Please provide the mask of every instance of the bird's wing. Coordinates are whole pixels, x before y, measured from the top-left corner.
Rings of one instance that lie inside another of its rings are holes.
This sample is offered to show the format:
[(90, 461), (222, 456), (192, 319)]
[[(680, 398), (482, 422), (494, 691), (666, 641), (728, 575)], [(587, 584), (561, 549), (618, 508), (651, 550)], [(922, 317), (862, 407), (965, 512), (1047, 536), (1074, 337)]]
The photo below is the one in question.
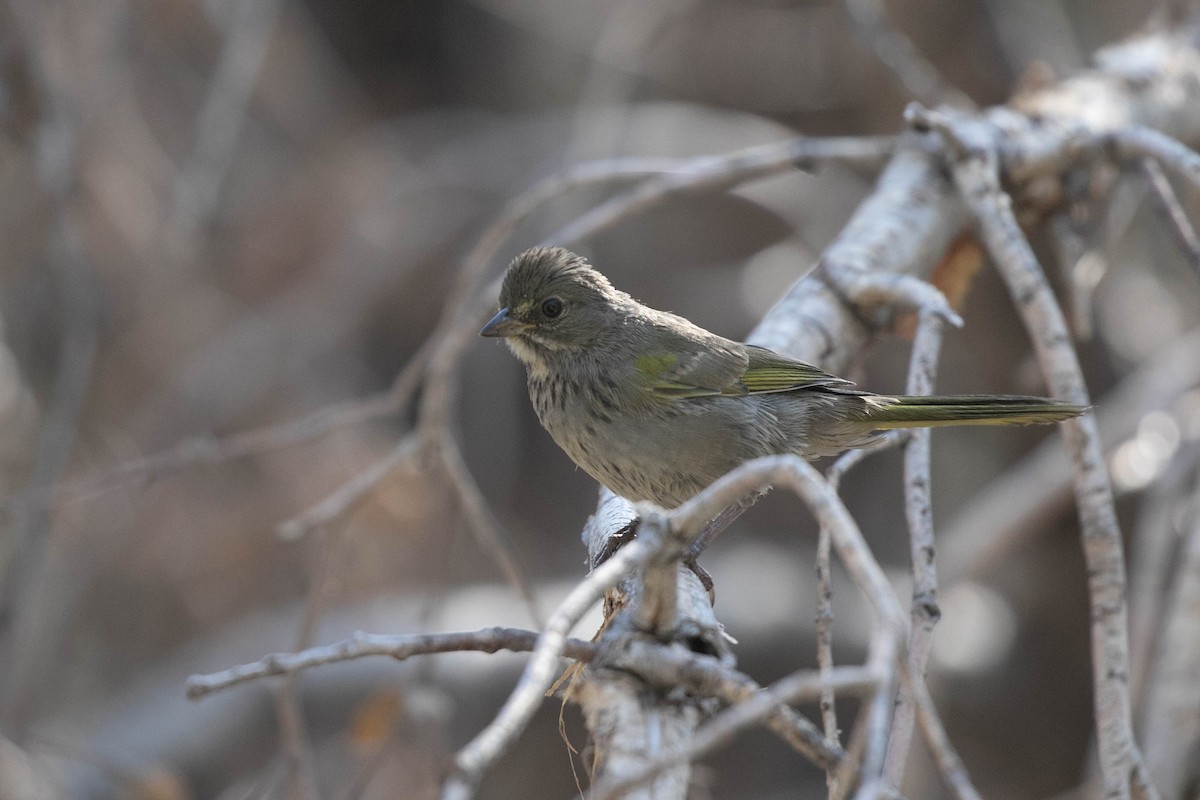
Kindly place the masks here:
[[(662, 347), (662, 354), (644, 355), (636, 359), (634, 367), (656, 396), (666, 399), (682, 399), (711, 396), (742, 396), (752, 394), (785, 392), (798, 389), (825, 386), (851, 386), (851, 383), (804, 362), (784, 356), (764, 348), (737, 343), (706, 332), (701, 336), (693, 332), (660, 332), (659, 343)], [(664, 336), (672, 341), (661, 341)]]
[(848, 387), (854, 384), (850, 381), (836, 376), (808, 363), (753, 345), (745, 345), (749, 364), (740, 381), (748, 394), (783, 392), (806, 388), (827, 387)]

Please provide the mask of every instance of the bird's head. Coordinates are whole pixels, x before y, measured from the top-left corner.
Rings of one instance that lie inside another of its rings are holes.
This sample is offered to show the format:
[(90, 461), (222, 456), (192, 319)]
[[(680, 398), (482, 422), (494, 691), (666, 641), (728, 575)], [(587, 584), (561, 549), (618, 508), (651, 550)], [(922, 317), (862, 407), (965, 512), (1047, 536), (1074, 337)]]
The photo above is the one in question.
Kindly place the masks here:
[(621, 309), (623, 302), (629, 302), (628, 296), (615, 290), (604, 276), (592, 268), (583, 257), (559, 247), (538, 247), (523, 252), (514, 259), (507, 269), (500, 294), (500, 310), (481, 330), (481, 336), (507, 337), (510, 348), (526, 364), (537, 364), (549, 359), (574, 355), (603, 342), (604, 334), (622, 319)]

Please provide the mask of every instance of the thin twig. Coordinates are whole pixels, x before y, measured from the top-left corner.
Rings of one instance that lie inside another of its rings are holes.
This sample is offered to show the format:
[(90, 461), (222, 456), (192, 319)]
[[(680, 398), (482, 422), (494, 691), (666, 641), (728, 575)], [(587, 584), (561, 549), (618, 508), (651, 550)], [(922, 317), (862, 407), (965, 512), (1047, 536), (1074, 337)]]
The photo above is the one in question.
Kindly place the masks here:
[(1114, 145), (1118, 158), (1139, 163), (1148, 158), (1154, 160), (1187, 182), (1195, 191), (1200, 191), (1200, 154), (1188, 147), (1178, 140), (1160, 131), (1141, 125), (1130, 125), (1108, 133), (1100, 139), (1100, 143)]
[(493, 515), (483, 495), (466, 465), (456, 442), (447, 430), (438, 448), (442, 469), (459, 500), (470, 529), (481, 548), (495, 560), (510, 585), (514, 587), (522, 598), (534, 623), (540, 627), (544, 620), (540, 610), (532, 582), (520, 559), (515, 556), (516, 549), (512, 539)]
[[(905, 507), (909, 530), (913, 583), (907, 670), (913, 683), (923, 684), (926, 665), (932, 643), (933, 629), (940, 617), (936, 569), (934, 559), (935, 547), (932, 516), (930, 457), (930, 430), (918, 428), (907, 442), (904, 456)], [(906, 393), (913, 395), (930, 395), (935, 387), (937, 364), (942, 342), (942, 321), (937, 315), (924, 313), (919, 315), (917, 331), (913, 344)], [(885, 777), (893, 785), (900, 785), (907, 761), (916, 710), (912, 689), (903, 685), (899, 694), (888, 747)]]
[(419, 385), (433, 348), (428, 339), (409, 360), (388, 389), (373, 396), (332, 404), (302, 417), (220, 437), (205, 436), (186, 440), (171, 448), (117, 466), (94, 478), (86, 478), (60, 485), (57, 491), (57, 501), (63, 503), (87, 501), (108, 492), (136, 482), (149, 483), (172, 473), (198, 465), (214, 466), (239, 458), (277, 450), (310, 441), (337, 429), (399, 413), (407, 406)]
[[(823, 526), (819, 528), (816, 561), (817, 590), (818, 596), (815, 620), (817, 660), (820, 675), (827, 680), (834, 668), (832, 644), (834, 614), (832, 603), (833, 593), (831, 559), (831, 533)], [(826, 744), (840, 746), (840, 733), (838, 726), (834, 692), (827, 687), (820, 695), (819, 705)], [(836, 791), (835, 771), (827, 769), (827, 786), (831, 794)]]
[(284, 767), (282, 778), (286, 791), (286, 796), (292, 800), (318, 800), (320, 796), (314, 768), (314, 755), (307, 733), (302, 709), (292, 680), (290, 675), (273, 690), (282, 759)]
[(857, 466), (869, 456), (906, 444), (914, 429), (898, 429), (884, 432), (878, 439), (866, 446), (847, 451), (837, 458), (831, 466), (826, 470), (825, 477), (835, 490), (839, 490), (841, 481), (850, 470)]
[(1070, 289), (1065, 302), (1073, 334), (1080, 340), (1090, 340), (1093, 335), (1093, 294), (1099, 279), (1103, 274), (1105, 265), (1101, 255), (1091, 249), (1067, 212), (1062, 212), (1051, 217), (1049, 228), (1055, 250), (1055, 260), (1063, 280)]
[(1144, 723), (1146, 758), (1152, 773), (1165, 797), (1184, 797), (1193, 794), (1200, 776), (1195, 757), (1200, 750), (1200, 702), (1196, 690), (1200, 669), (1200, 486), (1192, 491), (1192, 512), (1184, 521), (1170, 587), (1159, 608), (1162, 619), (1152, 666), (1147, 677)]
[(861, 762), (860, 788), (856, 796), (860, 798), (873, 798), (881, 787), (891, 785), (884, 773), (896, 694), (899, 681), (897, 662), (903, 656), (901, 643), (898, 636), (903, 631), (889, 631), (881, 626), (873, 636), (871, 657), (867, 665), (879, 676), (861, 723), (866, 734)]
[(592, 236), (626, 218), (680, 193), (723, 190), (792, 169), (833, 161), (877, 167), (896, 148), (894, 137), (798, 137), (793, 139), (754, 146), (724, 154), (696, 159), (685, 169), (655, 177), (581, 215), (549, 239), (554, 242), (573, 242)]
[(1193, 496), (1200, 477), (1200, 443), (1193, 443), (1178, 451), (1163, 475), (1148, 488), (1135, 523), (1130, 582), (1130, 615), (1132, 663), (1131, 678), (1133, 705), (1144, 719), (1146, 684), (1162, 634), (1163, 610), (1166, 606), (1179, 559), (1180, 537), (1189, 517), (1200, 520), (1200, 497)]
[[(319, 666), (371, 656), (386, 656), (402, 661), (414, 656), (450, 652), (471, 652), (493, 653), (503, 650), (525, 652), (532, 650), (539, 636), (538, 632), (514, 628), (493, 627), (474, 631), (464, 632), (408, 635), (386, 635), (357, 632), (350, 638), (333, 644), (306, 649), (300, 652), (271, 654), (258, 661), (209, 674), (191, 676), (187, 683), (187, 697), (197, 700), (211, 693), (249, 681), (270, 677), (288, 675)], [(568, 638), (563, 645), (563, 655), (576, 660), (590, 660), (596, 649), (596, 644)]]
[(387, 455), (340, 486), (320, 501), (297, 515), (279, 524), (276, 531), (281, 539), (295, 540), (303, 537), (315, 529), (329, 524), (346, 514), (386, 477), (395, 470), (411, 462), (417, 455), (418, 440), (414, 434), (409, 434), (400, 440)]
[[(17, 33), (26, 56), (24, 66), (44, 111), (36, 127), (37, 175), (41, 187), (53, 205), (53, 220), (48, 243), (48, 266), (60, 308), (58, 353), (51, 393), (31, 460), (25, 497), (52, 493), (73, 452), (95, 361), (100, 310), (84, 239), (85, 229), (75, 192), (81, 166), (78, 142), (95, 101), (86, 91), (82, 97), (72, 96), (55, 77), (53, 27), (56, 14), (37, 3), (9, 2)], [(56, 592), (54, 582), (46, 576), (50, 517), (44, 506), (23, 504), (13, 520), (0, 575), (0, 612), (13, 617), (5, 633), (7, 655), (3, 686), (3, 718), (10, 726), (21, 723), (32, 673), (27, 650), (36, 618), (53, 602), (43, 594)]]
[(1151, 190), (1151, 195), (1160, 212), (1166, 219), (1186, 259), (1193, 268), (1200, 273), (1200, 238), (1187, 216), (1177, 195), (1159, 163), (1151, 158), (1144, 158), (1140, 163), (1140, 167)]
[(925, 681), (905, 667), (901, 672), (901, 678), (916, 710), (916, 718), (927, 746), (942, 778), (955, 800), (981, 800), (979, 793), (971, 782), (964, 766), (953, 746), (943, 726)]
[[(280, 737), (280, 747), (286, 767), (285, 784), (289, 789), (289, 796), (301, 800), (317, 800), (320, 796), (314, 764), (315, 760), (299, 693), (299, 675), (291, 672), (273, 689)], [(292, 649), (299, 652), (310, 647), (329, 595), (337, 557), (345, 540), (340, 531), (328, 531), (319, 541), (314, 565), (310, 569), (309, 586)]]

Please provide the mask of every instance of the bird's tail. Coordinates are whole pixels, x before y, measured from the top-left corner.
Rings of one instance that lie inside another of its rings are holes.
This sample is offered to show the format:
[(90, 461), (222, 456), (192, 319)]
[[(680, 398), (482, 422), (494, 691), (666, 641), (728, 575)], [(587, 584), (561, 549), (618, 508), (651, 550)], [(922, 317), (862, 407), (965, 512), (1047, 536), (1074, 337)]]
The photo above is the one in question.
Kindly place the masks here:
[(867, 406), (866, 421), (876, 429), (976, 425), (1016, 425), (1055, 423), (1084, 414), (1088, 407), (1046, 398), (1025, 396), (971, 395), (947, 396), (884, 396), (868, 395), (864, 397)]

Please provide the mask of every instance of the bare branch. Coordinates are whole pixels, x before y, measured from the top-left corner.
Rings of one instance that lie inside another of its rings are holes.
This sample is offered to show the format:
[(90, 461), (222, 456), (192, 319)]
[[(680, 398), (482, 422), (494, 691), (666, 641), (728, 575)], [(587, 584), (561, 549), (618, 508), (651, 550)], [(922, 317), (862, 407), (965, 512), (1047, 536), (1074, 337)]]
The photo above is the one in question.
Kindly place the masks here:
[[(310, 648), (301, 652), (272, 654), (258, 661), (207, 675), (194, 675), (187, 680), (187, 696), (195, 701), (215, 691), (260, 678), (290, 675), (313, 667), (371, 656), (387, 656), (401, 661), (414, 656), (450, 652), (473, 652), (494, 653), (499, 651), (526, 652), (533, 649), (539, 636), (538, 632), (513, 628), (493, 627), (468, 632), (404, 635), (386, 635), (357, 632), (351, 638), (333, 644)], [(589, 660), (595, 654), (596, 644), (568, 638), (563, 645), (563, 655), (578, 660)]]
[[(819, 672), (823, 680), (827, 680), (832, 674), (834, 666), (832, 651), (832, 628), (834, 617), (832, 602), (833, 596), (831, 558), (831, 534), (827, 528), (819, 528), (816, 561), (817, 587), (818, 597), (815, 623), (817, 639), (817, 659)], [(827, 685), (820, 695), (819, 705), (826, 744), (840, 746), (840, 734), (837, 717), (834, 692)], [(827, 768), (827, 785), (831, 793), (836, 791), (835, 771)]]
[(1147, 158), (1155, 160), (1189, 183), (1194, 190), (1200, 191), (1200, 154), (1189, 148), (1178, 140), (1160, 131), (1141, 125), (1130, 125), (1111, 132), (1109, 136), (1117, 151), (1119, 157), (1137, 163)]
[[(57, 354), (51, 393), (33, 452), (24, 499), (42, 494), (51, 495), (73, 452), (96, 355), (99, 318), (98, 297), (84, 239), (86, 226), (74, 190), (80, 168), (78, 139), (95, 101), (89, 96), (76, 97), (55, 80), (52, 40), (55, 15), (38, 4), (9, 0), (16, 31), (27, 54), (25, 67), (44, 111), (33, 132), (37, 147), (36, 175), (53, 208), (48, 245), (48, 267), (59, 308)], [(34, 614), (50, 600), (42, 595), (56, 589), (45, 573), (50, 518), (43, 506), (22, 502), (14, 518), (4, 560), (0, 565), (0, 611), (11, 617), (3, 692), (3, 719), (12, 727), (23, 713), (32, 666), (27, 648), (13, 648), (12, 643), (28, 643), (35, 622)]]
[(931, 696), (924, 680), (906, 667), (902, 672), (902, 679), (916, 710), (916, 717), (927, 746), (947, 787), (956, 800), (980, 800), (980, 796), (968, 777), (965, 767), (952, 745), (938, 716)]
[[(810, 508), (821, 523), (830, 527), (832, 542), (846, 568), (866, 595), (878, 618), (878, 630), (872, 650), (874, 676), (889, 673), (878, 679), (877, 698), (887, 692), (887, 703), (875, 700), (871, 728), (887, 731), (891, 702), (890, 686), (894, 686), (896, 665), (893, 660), (907, 625), (888, 581), (867, 547), (851, 516), (827, 482), (807, 463), (793, 456), (774, 456), (745, 463), (675, 510), (663, 513), (647, 507), (638, 536), (590, 574), (554, 612), (521, 679), (495, 720), (456, 756), (456, 770), (444, 787), (443, 798), (470, 798), (484, 771), (500, 757), (524, 728), (553, 677), (553, 663), (562, 648), (566, 633), (588, 606), (597, 599), (622, 576), (657, 559), (680, 557), (687, 545), (715, 515), (738, 500), (769, 485), (791, 488)], [(881, 738), (875, 735), (873, 748), (864, 780), (876, 780), (882, 770), (883, 752), (876, 752)]]
[(515, 546), (510, 537), (491, 512), (483, 495), (463, 461), (461, 451), (448, 430), (438, 448), (442, 468), (458, 498), (476, 542), (499, 566), (507, 581), (521, 596), (535, 624), (540, 626), (543, 620), (530, 577), (515, 554)]
[(1151, 194), (1160, 212), (1166, 219), (1185, 257), (1194, 269), (1200, 271), (1200, 238), (1183, 209), (1178, 197), (1158, 161), (1149, 158), (1141, 160), (1140, 167), (1151, 189)]
[(300, 514), (280, 524), (276, 530), (281, 539), (296, 540), (318, 528), (331, 523), (350, 511), (372, 490), (393, 471), (412, 461), (417, 455), (418, 440), (415, 435), (410, 434), (399, 441), (386, 456), (358, 474), (317, 503), (311, 506)]
[[(913, 581), (907, 670), (911, 678), (909, 684), (923, 684), (925, 670), (932, 643), (933, 629), (940, 617), (936, 569), (934, 560), (935, 546), (932, 517), (930, 458), (930, 430), (918, 429), (906, 443), (904, 458), (905, 508), (909, 528)], [(937, 364), (942, 342), (942, 321), (935, 315), (926, 313), (920, 316), (912, 352), (906, 394), (925, 395), (932, 393), (935, 385)], [(899, 694), (888, 747), (885, 775), (891, 784), (899, 786), (906, 766), (916, 710), (914, 690), (906, 685)]]
[[(97, 477), (57, 486), (57, 493), (67, 502), (85, 501), (138, 481), (153, 481), (165, 475), (197, 465), (217, 465), (230, 460), (307, 442), (341, 427), (353, 425), (402, 412), (425, 378), (444, 327), (437, 327), (410, 358), (387, 391), (373, 396), (331, 405), (303, 417), (223, 437), (196, 437), (162, 452), (117, 466)], [(627, 181), (678, 168), (690, 159), (622, 158), (577, 164), (538, 183), (512, 201), (496, 223), (490, 227), (464, 261), (455, 298), (472, 288), (502, 245), (522, 223), (552, 199), (568, 191), (598, 183)], [(52, 498), (48, 491), (22, 498), (24, 503), (47, 504)], [(473, 324), (467, 326), (471, 336), (464, 337), (468, 343), (473, 341)], [(457, 308), (454, 302), (448, 303), (452, 312)]]
[(315, 757), (307, 733), (299, 700), (289, 676), (285, 681), (273, 689), (284, 769), (283, 780), (287, 788), (286, 796), (302, 800), (318, 800), (320, 795), (314, 770)]

